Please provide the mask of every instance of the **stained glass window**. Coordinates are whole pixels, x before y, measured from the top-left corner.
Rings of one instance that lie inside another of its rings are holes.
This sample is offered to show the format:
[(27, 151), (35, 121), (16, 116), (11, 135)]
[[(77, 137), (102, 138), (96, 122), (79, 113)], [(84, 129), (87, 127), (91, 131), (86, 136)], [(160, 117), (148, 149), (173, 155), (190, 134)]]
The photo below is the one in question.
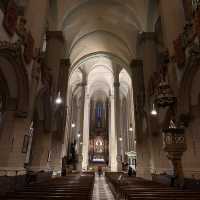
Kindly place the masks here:
[(96, 123), (98, 128), (102, 127), (101, 126), (102, 119), (103, 113), (103, 105), (100, 103), (99, 102), (96, 106)]

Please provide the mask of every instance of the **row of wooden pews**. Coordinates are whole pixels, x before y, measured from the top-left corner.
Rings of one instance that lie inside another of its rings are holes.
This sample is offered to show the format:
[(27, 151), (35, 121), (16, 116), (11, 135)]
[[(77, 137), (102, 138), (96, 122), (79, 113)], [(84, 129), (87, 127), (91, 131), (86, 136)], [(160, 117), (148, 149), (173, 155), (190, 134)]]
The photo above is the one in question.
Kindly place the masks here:
[(123, 199), (124, 200), (200, 200), (200, 191), (189, 189), (181, 189), (170, 187), (151, 181), (145, 180), (141, 178), (131, 177), (118, 173), (114, 173), (108, 172), (104, 175), (106, 175), (107, 182), (108, 182), (117, 200)]
[(67, 199), (74, 200), (88, 200), (92, 199), (92, 195), (94, 183), (94, 173), (83, 173), (81, 174), (75, 174), (67, 175), (66, 177), (62, 177), (54, 178), (50, 180), (45, 182), (28, 185), (22, 190), (9, 193), (4, 198), (0, 198), (3, 200), (20, 200), (18, 199), (25, 200), (33, 200), (44, 199), (69, 200)]

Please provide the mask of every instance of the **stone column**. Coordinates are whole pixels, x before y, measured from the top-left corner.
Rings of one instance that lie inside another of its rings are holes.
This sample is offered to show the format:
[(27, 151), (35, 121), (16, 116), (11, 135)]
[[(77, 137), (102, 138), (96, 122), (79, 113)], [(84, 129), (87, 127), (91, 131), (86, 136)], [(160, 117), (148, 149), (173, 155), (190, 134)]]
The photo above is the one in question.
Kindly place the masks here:
[[(155, 40), (155, 33), (151, 32), (145, 32), (140, 35), (140, 43), (141, 53), (142, 51), (141, 57), (143, 61), (143, 68), (141, 73), (143, 73), (144, 89), (144, 110), (145, 114), (143, 117), (143, 121), (145, 121), (146, 125), (146, 130), (144, 130), (143, 134), (145, 135), (144, 137), (148, 146), (150, 152), (148, 154), (148, 162), (150, 162), (147, 167), (152, 168), (148, 170), (151, 170), (155, 168), (155, 159), (154, 151), (157, 146), (155, 148), (155, 144), (153, 147), (154, 139), (156, 139), (152, 137), (151, 123), (150, 124), (152, 116), (150, 114), (152, 107), (152, 102), (149, 96), (148, 95), (148, 86), (150, 78), (152, 75), (157, 69), (157, 56), (156, 54), (157, 52)], [(138, 143), (137, 150), (140, 146)], [(153, 122), (156, 123), (153, 120), (152, 124)]]
[[(165, 47), (169, 50), (169, 54), (170, 56), (174, 56), (174, 52), (173, 41), (177, 38), (179, 34), (183, 32), (183, 30), (185, 22), (184, 10), (183, 5), (183, 1), (181, 0), (174, 0), (169, 6), (168, 2), (164, 0), (160, 0), (159, 3), (159, 8), (161, 19), (162, 29), (164, 40)], [(173, 63), (171, 63), (168, 68), (169, 78), (170, 85), (174, 88), (172, 89), (177, 89), (177, 85), (176, 68)]]
[(111, 170), (111, 95), (108, 101), (108, 145), (109, 157), (109, 161), (108, 165), (110, 170)]
[(116, 171), (118, 170), (117, 163), (117, 139), (116, 135), (115, 118), (115, 101), (114, 97), (115, 98), (113, 94), (110, 97), (110, 125), (109, 142), (109, 146), (110, 162), (110, 167), (111, 171)]
[[(60, 174), (62, 166), (62, 157), (67, 154), (66, 153), (67, 149), (65, 141), (66, 134), (65, 136), (66, 115), (66, 98), (68, 82), (68, 72), (70, 67), (70, 63), (69, 59), (61, 59), (60, 62), (59, 72), (58, 83), (57, 91), (60, 91), (60, 93), (62, 100), (63, 101), (61, 105), (56, 106), (55, 110), (55, 114), (54, 118), (55, 122), (55, 126), (53, 130), (52, 140), (51, 145), (51, 158), (50, 165), (52, 171), (53, 169), (54, 174)], [(63, 156), (62, 152), (66, 152)]]
[(86, 84), (87, 86), (86, 82), (83, 82), (80, 87), (81, 87), (81, 96), (80, 103), (79, 108), (80, 106), (79, 110), (80, 112), (78, 113), (79, 117), (79, 132), (80, 136), (78, 140), (78, 160), (77, 169), (79, 170), (83, 169), (82, 168), (83, 154), (82, 156), (83, 148), (82, 150), (83, 146), (83, 135), (84, 131), (83, 127), (84, 121), (84, 110), (85, 100)]
[(120, 126), (120, 135), (122, 136), (118, 136), (122, 138), (122, 141), (120, 143), (120, 148), (119, 146), (121, 153), (121, 157), (123, 164), (125, 160), (125, 148), (124, 143), (125, 139), (124, 124), (123, 118), (124, 116), (123, 117), (124, 112), (123, 107), (123, 99), (120, 99), (120, 122), (119, 120)]
[(127, 102), (125, 98), (122, 101), (122, 109), (121, 116), (123, 117), (121, 117), (123, 128), (122, 127), (123, 141), (123, 145), (124, 153), (123, 151), (124, 155), (124, 160), (123, 160), (126, 164), (127, 160), (127, 155), (126, 157), (125, 153), (128, 152), (128, 134), (130, 134), (128, 130), (129, 127), (128, 126), (127, 119), (128, 115), (126, 107), (126, 104)]
[(160, 0), (159, 3), (159, 9), (161, 18), (163, 33), (164, 38), (164, 42), (170, 53), (173, 52), (173, 42), (177, 37), (183, 30), (185, 21), (184, 10), (183, 5), (183, 1), (181, 0), (174, 0), (173, 3), (169, 4), (170, 3), (164, 0)]
[(133, 60), (130, 67), (132, 71), (132, 75), (133, 95), (134, 104), (135, 120), (135, 129), (137, 141), (137, 176), (149, 179), (151, 178), (150, 171), (150, 157), (149, 138), (149, 134), (147, 128), (147, 122), (145, 111), (145, 94), (144, 81), (143, 64), (141, 60)]
[[(154, 72), (158, 71), (158, 64), (160, 64), (156, 61), (160, 58), (157, 58), (157, 53), (156, 38), (155, 33), (151, 32), (146, 32), (141, 35), (140, 42), (140, 46), (143, 52), (142, 56), (143, 62), (144, 79), (145, 95), (145, 106), (146, 112), (147, 132), (149, 140), (149, 146), (151, 154), (150, 159), (150, 163), (151, 173), (162, 173), (167, 171), (169, 167), (169, 163), (165, 156), (165, 152), (163, 151), (162, 144), (162, 136), (160, 132), (159, 121), (160, 113), (157, 117), (150, 114), (153, 104), (152, 106), (153, 101), (152, 97), (149, 96), (149, 90), (148, 92), (149, 85), (149, 81), (151, 77)], [(155, 143), (157, 144), (155, 147)]]
[[(48, 115), (51, 116), (52, 121), (48, 130), (44, 130), (43, 126), (39, 120), (37, 124), (35, 124), (34, 134), (33, 137), (32, 156), (31, 169), (36, 171), (38, 170), (42, 170), (46, 171), (51, 169), (49, 165), (53, 158), (55, 157), (52, 157), (52, 147), (55, 146), (56, 150), (57, 153), (59, 144), (54, 144), (54, 138), (52, 141), (53, 133), (53, 123), (54, 121), (52, 117), (55, 113), (56, 106), (54, 101), (58, 94), (59, 77), (59, 73), (60, 61), (64, 56), (64, 51), (65, 45), (63, 37), (61, 31), (48, 31), (47, 34), (47, 46), (45, 59), (45, 63), (47, 66), (49, 70), (50, 75), (52, 79), (50, 91), (50, 96), (45, 98), (50, 98), (51, 106), (50, 104), (51, 110), (48, 111)], [(47, 113), (44, 115), (47, 116)]]
[(115, 135), (117, 143), (117, 170), (120, 171), (121, 171), (122, 167), (122, 160), (121, 149), (122, 141), (119, 140), (120, 136), (121, 138), (120, 120), (120, 93), (119, 89), (120, 87), (119, 78), (119, 74), (120, 70), (117, 67), (118, 67), (117, 65), (116, 69), (114, 77), (114, 96), (115, 112)]
[(50, 68), (52, 76), (53, 76), (53, 84), (52, 82), (53, 88), (53, 93), (54, 97), (57, 96), (58, 88), (59, 76), (59, 72), (60, 60), (64, 58), (65, 56), (65, 43), (62, 31), (48, 31), (46, 34), (47, 40), (47, 44), (46, 55), (45, 60), (48, 67)]
[(89, 121), (90, 105), (90, 97), (87, 90), (88, 90), (87, 85), (85, 87), (85, 94), (84, 107), (84, 111), (83, 128), (83, 138), (82, 157), (83, 155), (82, 168), (83, 170), (87, 170), (88, 168), (88, 162), (89, 154), (88, 156), (89, 150)]
[[(28, 3), (27, 7), (25, 11), (25, 17), (27, 20), (27, 25), (29, 30), (31, 30), (31, 32), (33, 35), (35, 43), (35, 47), (37, 48), (41, 47), (43, 41), (43, 37), (45, 33), (47, 24), (46, 25), (47, 20), (48, 4), (48, 0), (41, 1), (41, 2), (33, 0), (29, 0)], [(41, 12), (37, 12), (39, 10)], [(36, 15), (36, 11), (37, 13)]]

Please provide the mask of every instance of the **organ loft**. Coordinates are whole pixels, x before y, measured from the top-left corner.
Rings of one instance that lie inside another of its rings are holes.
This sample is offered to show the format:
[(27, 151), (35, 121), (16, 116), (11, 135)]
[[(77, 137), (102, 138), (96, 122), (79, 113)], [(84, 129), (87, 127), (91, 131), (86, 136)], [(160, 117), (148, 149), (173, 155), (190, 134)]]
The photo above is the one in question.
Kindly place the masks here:
[(165, 200), (200, 200), (199, 184), (200, 178), (200, 26), (200, 0), (35, 0), (0, 0), (0, 199), (4, 200), (71, 199), (90, 199)]

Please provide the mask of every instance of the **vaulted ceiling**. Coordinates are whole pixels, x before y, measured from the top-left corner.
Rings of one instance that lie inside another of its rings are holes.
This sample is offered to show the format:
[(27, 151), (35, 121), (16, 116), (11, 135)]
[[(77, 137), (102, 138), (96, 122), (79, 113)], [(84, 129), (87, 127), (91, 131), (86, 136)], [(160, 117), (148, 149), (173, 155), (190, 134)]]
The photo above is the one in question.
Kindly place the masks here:
[(66, 41), (67, 42), (68, 52), (73, 63), (82, 57), (92, 53), (101, 51), (106, 52), (110, 52), (124, 59), (124, 61), (129, 62), (132, 58), (136, 56), (136, 45), (138, 32), (147, 31), (151, 31), (156, 17), (156, 0), (72, 0), (59, 0), (56, 7), (58, 10), (58, 28), (63, 30)]
[[(137, 37), (140, 32), (147, 31), (153, 31), (154, 24), (157, 17), (156, 0), (72, 0), (59, 0), (56, 7), (57, 11), (57, 15), (58, 29), (63, 31), (67, 46), (67, 53), (70, 58), (73, 67), (76, 68), (78, 65), (88, 76), (89, 87), (92, 93), (99, 94), (103, 92), (108, 95), (108, 93), (113, 83), (112, 65), (114, 62), (111, 58), (110, 60), (100, 56), (83, 61), (82, 60), (93, 55), (110, 54), (119, 59), (128, 66), (131, 60), (137, 57)], [(120, 75), (120, 81), (124, 84), (121, 84), (121, 92), (126, 95), (131, 84), (127, 72), (123, 70), (123, 71)], [(81, 80), (76, 79), (74, 74), (71, 78), (71, 82), (76, 83)], [(77, 69), (73, 73), (79, 73)]]

